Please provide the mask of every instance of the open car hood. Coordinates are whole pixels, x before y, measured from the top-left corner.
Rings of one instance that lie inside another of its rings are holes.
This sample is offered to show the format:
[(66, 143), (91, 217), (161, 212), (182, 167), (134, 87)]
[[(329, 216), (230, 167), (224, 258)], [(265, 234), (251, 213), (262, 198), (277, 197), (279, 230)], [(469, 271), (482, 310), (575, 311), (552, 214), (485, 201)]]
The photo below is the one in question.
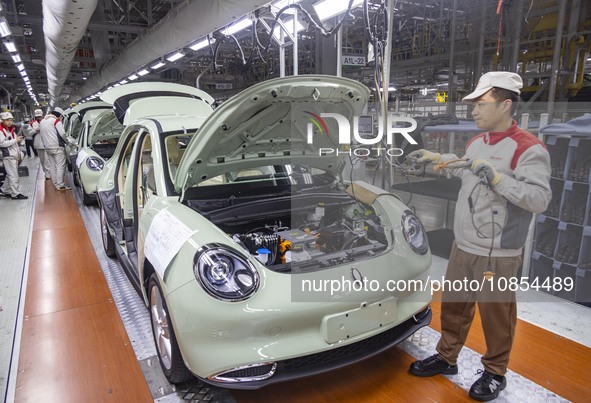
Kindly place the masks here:
[(92, 101), (79, 104), (65, 112), (68, 114), (72, 114), (74, 113), (78, 115), (81, 121), (91, 120), (95, 118), (99, 114), (105, 110), (111, 109), (112, 105), (109, 103), (98, 101)]
[[(356, 81), (335, 76), (304, 75), (273, 79), (253, 86), (231, 98), (215, 110), (192, 139), (180, 163), (175, 180), (175, 189), (179, 192), (220, 174), (259, 166), (293, 164), (316, 167), (338, 175), (344, 165), (344, 159), (350, 157), (345, 153), (320, 155), (320, 148), (343, 149), (339, 142), (339, 130), (336, 119), (319, 117), (323, 113), (338, 113), (350, 122), (352, 128), (353, 117), (361, 115), (370, 93), (366, 86)], [(312, 130), (312, 143), (308, 142), (308, 132)], [(352, 132), (347, 137), (352, 139)]]
[[(193, 114), (200, 115), (207, 112), (211, 112), (214, 99), (204, 91), (185, 85), (161, 82), (143, 82), (141, 83), (131, 83), (112, 88), (102, 93), (100, 97), (104, 101), (113, 104), (113, 108), (116, 116), (120, 123), (127, 125), (136, 119), (152, 115), (175, 114), (175, 105), (167, 102), (156, 101), (156, 97), (180, 98), (191, 99), (200, 102), (194, 102)], [(134, 103), (147, 98), (152, 98), (154, 102), (144, 102), (142, 107), (130, 108)]]

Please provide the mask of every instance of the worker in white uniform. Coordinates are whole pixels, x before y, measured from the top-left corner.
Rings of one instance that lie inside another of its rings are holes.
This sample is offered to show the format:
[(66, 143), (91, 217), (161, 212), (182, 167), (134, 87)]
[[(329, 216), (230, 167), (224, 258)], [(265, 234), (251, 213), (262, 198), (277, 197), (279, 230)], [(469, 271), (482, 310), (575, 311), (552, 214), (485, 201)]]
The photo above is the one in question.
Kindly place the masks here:
[(72, 188), (64, 184), (64, 177), (66, 169), (66, 156), (65, 147), (67, 143), (67, 136), (60, 118), (64, 113), (63, 109), (56, 107), (40, 122), (40, 133), (45, 149), (46, 159), (52, 181), (55, 189), (60, 191), (65, 190), (69, 190)]
[(40, 160), (40, 165), (44, 173), (46, 179), (51, 179), (45, 152), (45, 149), (42, 138), (40, 134), (40, 123), (43, 119), (43, 111), (40, 109), (34, 109), (34, 118), (35, 118), (31, 124), (31, 126), (33, 133), (33, 145), (36, 150)]
[(6, 180), (0, 191), (0, 197), (11, 198), (14, 200), (24, 200), (29, 198), (20, 192), (18, 167), (22, 159), (22, 155), (19, 147), (20, 143), (24, 144), (25, 137), (15, 133), (15, 129), (13, 125), (13, 115), (9, 112), (2, 112), (0, 115), (0, 151), (3, 158), (4, 167), (6, 172)]

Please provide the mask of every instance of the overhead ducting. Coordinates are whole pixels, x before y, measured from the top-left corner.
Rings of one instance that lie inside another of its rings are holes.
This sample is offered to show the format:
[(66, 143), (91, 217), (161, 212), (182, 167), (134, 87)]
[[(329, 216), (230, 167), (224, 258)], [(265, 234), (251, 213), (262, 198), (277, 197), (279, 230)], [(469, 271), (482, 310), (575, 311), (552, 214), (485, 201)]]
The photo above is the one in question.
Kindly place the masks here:
[(48, 82), (48, 91), (50, 95), (50, 106), (56, 105), (72, 65), (80, 40), (86, 32), (86, 28), (97, 5), (97, 0), (43, 0), (43, 30), (45, 35), (46, 57), (46, 70)]
[(98, 73), (90, 77), (84, 86), (75, 91), (70, 97), (70, 101), (75, 101), (93, 94), (109, 83), (113, 83), (130, 75), (139, 68), (169, 53), (192, 43), (197, 39), (230, 24), (235, 20), (269, 2), (269, 0), (185, 0), (169, 11), (165, 17), (152, 27), (148, 29), (129, 45), (115, 58), (103, 66)]

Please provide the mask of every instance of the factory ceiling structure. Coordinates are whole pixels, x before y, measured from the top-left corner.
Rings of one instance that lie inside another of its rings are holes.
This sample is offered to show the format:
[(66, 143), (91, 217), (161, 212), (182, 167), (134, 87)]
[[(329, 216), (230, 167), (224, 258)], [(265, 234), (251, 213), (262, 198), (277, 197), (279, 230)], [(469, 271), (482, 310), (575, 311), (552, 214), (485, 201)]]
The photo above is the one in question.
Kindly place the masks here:
[[(337, 35), (322, 35), (343, 20), (339, 39), (343, 54), (356, 62), (344, 66), (339, 73), (375, 88), (371, 46), (364, 33), (364, 18), (376, 27), (376, 32), (385, 31), (385, 0), (334, 1), (330, 0), (273, 1), (257, 0), (57, 0), (6, 0), (1, 2), (0, 20), (3, 44), (0, 56), (0, 93), (3, 105), (63, 105), (97, 97), (105, 88), (134, 80), (168, 81), (200, 86), (215, 97), (224, 99), (257, 82), (286, 73), (316, 73), (335, 74)], [(495, 68), (520, 72), (526, 79), (525, 94), (540, 100), (549, 99), (565, 100), (586, 94), (591, 50), (591, 4), (582, 0), (499, 1), (495, 0), (464, 1), (456, 0), (392, 0), (392, 44), (390, 78), (392, 90), (419, 96), (440, 90), (463, 92), (470, 88), (481, 71)], [(287, 30), (286, 35), (270, 35), (271, 28)], [(299, 3), (278, 15), (285, 5)], [(344, 13), (348, 2), (353, 6), (351, 13)], [(298, 31), (294, 46), (292, 27)], [(295, 25), (292, 10), (296, 10), (297, 20)]]

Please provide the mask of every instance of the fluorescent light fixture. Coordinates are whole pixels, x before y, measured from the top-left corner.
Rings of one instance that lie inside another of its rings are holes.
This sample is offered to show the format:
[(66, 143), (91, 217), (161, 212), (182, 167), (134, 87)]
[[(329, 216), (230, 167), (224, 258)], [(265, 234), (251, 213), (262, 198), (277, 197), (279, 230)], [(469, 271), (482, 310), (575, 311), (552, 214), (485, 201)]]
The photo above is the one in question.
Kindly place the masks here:
[(86, 80), (88, 78), (84, 76), (83, 78), (82, 76), (82, 80)]
[(16, 66), (19, 71), (21, 71), (25, 69), (24, 65), (21, 63), (19, 64), (16, 65)]
[[(207, 38), (206, 38), (188, 47), (191, 49), (195, 51), (197, 51), (206, 47), (209, 45), (209, 42)], [(213, 38), (211, 41), (212, 44), (216, 42), (215, 41)]]
[(158, 62), (150, 67), (151, 69), (155, 70), (160, 68), (166, 65), (165, 64), (165, 63), (161, 61)]
[[(320, 20), (323, 21), (330, 18), (338, 15), (346, 11), (349, 1), (337, 0), (324, 0), (317, 3), (313, 6)], [(352, 8), (358, 7), (362, 4), (364, 0), (355, 0), (352, 5)]]
[(169, 61), (172, 62), (179, 60), (186, 55), (181, 51), (179, 51), (165, 58)]
[(226, 35), (233, 35), (238, 32), (252, 25), (252, 21), (248, 18), (244, 18), (227, 27), (223, 32)]
[(5, 37), (11, 35), (12, 33), (10, 29), (10, 27), (8, 23), (4, 17), (0, 17), (0, 35), (1, 37)]
[(281, 9), (290, 4), (296, 4), (301, 2), (301, 0), (280, 0), (273, 4), (272, 5), (272, 6), (278, 8), (276, 9)]
[(13, 59), (14, 63), (20, 63), (21, 61), (20, 55), (18, 54), (14, 55), (11, 55), (12, 59)]
[(17, 50), (13, 42), (9, 41), (5, 41), (4, 44), (7, 50), (12, 53), (12, 52), (16, 52)]
[[(283, 23), (289, 32), (293, 34), (293, 18), (290, 19)], [(276, 26), (273, 35), (276, 39), (280, 39), (280, 35), (281, 29), (282, 28), (277, 25)], [(304, 27), (298, 20), (297, 25), (297, 32), (303, 31)]]
[(145, 69), (143, 69), (139, 71), (136, 73), (140, 76), (144, 76), (148, 74), (149, 74), (149, 70)]
[(21, 76), (22, 76), (24, 77), (28, 75), (26, 71), (25, 70), (21, 70), (23, 71), (20, 71)]
[(125, 80), (122, 80), (118, 83), (122, 85), (123, 85), (127, 83), (128, 83), (128, 81), (124, 79)]
[(131, 81), (136, 80), (138, 77), (138, 75), (134, 74), (131, 75), (127, 78)]
[(117, 87), (121, 85), (122, 84), (117, 83), (113, 85), (113, 87)]

